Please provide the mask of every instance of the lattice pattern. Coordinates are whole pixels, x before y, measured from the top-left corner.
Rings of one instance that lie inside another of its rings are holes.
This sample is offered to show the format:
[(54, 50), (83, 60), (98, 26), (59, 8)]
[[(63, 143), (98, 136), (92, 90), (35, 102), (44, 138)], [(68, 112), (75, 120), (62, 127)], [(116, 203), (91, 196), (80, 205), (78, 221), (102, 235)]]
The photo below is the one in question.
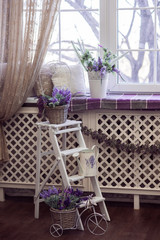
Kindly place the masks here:
[[(99, 146), (98, 178), (101, 186), (104, 191), (109, 188), (122, 189), (134, 189), (155, 190), (159, 191), (160, 187), (160, 163), (159, 156), (146, 155), (140, 154), (128, 154), (105, 146), (102, 142)], [(36, 157), (37, 129), (35, 124), (38, 120), (36, 113), (29, 114), (27, 113), (20, 113), (4, 124), (4, 128), (10, 155), (10, 162), (3, 165), (3, 166), (0, 170), (0, 183), (15, 184), (15, 188), (19, 184), (34, 187), (35, 181)], [(97, 130), (101, 130), (110, 137), (114, 137), (126, 143), (157, 144), (160, 140), (159, 138), (160, 134), (160, 115), (156, 112), (151, 114), (140, 112), (135, 113), (129, 112), (125, 114), (121, 111), (117, 112), (111, 113), (102, 113), (96, 114), (96, 118), (89, 119), (89, 113), (74, 114), (70, 114), (70, 118), (83, 121), (83, 115), (87, 114), (86, 120), (88, 121), (88, 127), (90, 128), (89, 122), (95, 123)], [(41, 181), (43, 181), (51, 167), (55, 157), (45, 156), (42, 160)], [(72, 175), (77, 164), (75, 159), (72, 157), (66, 159), (68, 175)], [(61, 179), (58, 168), (49, 180), (49, 184), (61, 185)], [(51, 144), (47, 134), (44, 130), (42, 149), (48, 151), (50, 150)], [(69, 134), (67, 137), (67, 147), (71, 148), (78, 145), (74, 134)], [(92, 146), (92, 139), (87, 138), (87, 145)], [(90, 190), (88, 183), (85, 190)], [(82, 186), (83, 182), (79, 182), (78, 185)], [(59, 139), (60, 142), (61, 137)]]
[[(10, 162), (3, 165), (3, 166), (0, 170), (0, 182), (5, 183), (28, 184), (35, 184), (36, 168), (36, 159), (37, 137), (37, 128), (35, 123), (39, 121), (37, 114), (23, 114), (19, 113), (10, 120), (4, 123), (4, 129), (6, 137), (7, 142), (7, 146), (9, 150)], [(54, 160), (54, 156), (43, 156), (42, 161), (41, 168), (41, 172), (40, 176), (41, 182), (44, 180), (52, 165)], [(42, 147), (43, 151), (51, 151), (51, 143), (48, 134), (48, 132), (44, 130), (42, 136)], [(67, 169), (69, 175), (72, 174), (76, 166), (76, 160), (71, 157), (66, 159)], [(57, 168), (55, 172), (49, 180), (50, 184), (61, 184), (61, 177)], [(67, 135), (67, 147), (72, 148), (77, 145), (76, 139), (75, 135), (71, 133)], [(74, 119), (81, 120), (79, 116), (76, 114), (71, 116)], [(61, 146), (61, 136), (59, 136), (59, 142)]]
[[(151, 189), (159, 189), (160, 185), (160, 161), (158, 156), (139, 154), (127, 153), (115, 150), (109, 147), (106, 147), (104, 143), (99, 144), (100, 152), (99, 163), (99, 179), (101, 186), (106, 187), (126, 188)], [(155, 144), (160, 141), (159, 136), (160, 136), (160, 132), (159, 128), (160, 124), (160, 118), (158, 114), (151, 115), (147, 114), (142, 115), (140, 114), (133, 114), (135, 115), (126, 114), (124, 115), (120, 113), (112, 114), (97, 114), (97, 130), (101, 130), (110, 137), (114, 137), (121, 140), (122, 142), (127, 143)]]

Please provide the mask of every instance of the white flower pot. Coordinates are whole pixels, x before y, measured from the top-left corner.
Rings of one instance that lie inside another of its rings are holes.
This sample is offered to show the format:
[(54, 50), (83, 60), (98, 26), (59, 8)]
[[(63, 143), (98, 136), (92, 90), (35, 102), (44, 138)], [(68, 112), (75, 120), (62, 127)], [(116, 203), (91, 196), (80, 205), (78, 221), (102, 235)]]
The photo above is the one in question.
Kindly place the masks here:
[(104, 78), (100, 79), (100, 77), (99, 73), (92, 72), (88, 72), (89, 81), (90, 91), (91, 98), (104, 98), (106, 97), (108, 82), (108, 75), (106, 74)]

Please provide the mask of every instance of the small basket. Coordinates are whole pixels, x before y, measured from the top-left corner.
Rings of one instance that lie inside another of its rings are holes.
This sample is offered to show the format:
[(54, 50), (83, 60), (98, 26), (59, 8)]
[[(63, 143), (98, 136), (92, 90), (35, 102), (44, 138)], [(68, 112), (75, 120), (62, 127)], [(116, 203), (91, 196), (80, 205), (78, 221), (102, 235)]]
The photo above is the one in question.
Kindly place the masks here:
[(57, 106), (53, 108), (47, 107), (45, 109), (45, 114), (51, 124), (59, 124), (64, 123), (67, 119), (69, 105), (63, 105), (61, 106)]
[(70, 229), (75, 227), (76, 223), (76, 218), (77, 214), (76, 213), (76, 209), (63, 210), (53, 209), (55, 208), (50, 208), (50, 209), (52, 220), (54, 224), (58, 224), (64, 229)]

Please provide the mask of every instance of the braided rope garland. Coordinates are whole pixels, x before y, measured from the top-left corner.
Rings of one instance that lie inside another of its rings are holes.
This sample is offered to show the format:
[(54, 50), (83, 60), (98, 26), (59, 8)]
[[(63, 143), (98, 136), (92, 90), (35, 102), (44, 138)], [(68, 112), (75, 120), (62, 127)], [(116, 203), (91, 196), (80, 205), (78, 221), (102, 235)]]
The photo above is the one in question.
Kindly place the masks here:
[(152, 145), (146, 144), (142, 144), (124, 143), (120, 141), (122, 140), (117, 139), (114, 137), (110, 138), (100, 130), (96, 131), (94, 131), (86, 126), (83, 126), (82, 124), (82, 131), (85, 135), (93, 137), (91, 138), (95, 140), (96, 140), (100, 143), (102, 143), (102, 142), (106, 144), (106, 146), (116, 149), (119, 151), (123, 151), (127, 153), (131, 153), (144, 154), (144, 155), (149, 154), (156, 155), (160, 154), (160, 143)]

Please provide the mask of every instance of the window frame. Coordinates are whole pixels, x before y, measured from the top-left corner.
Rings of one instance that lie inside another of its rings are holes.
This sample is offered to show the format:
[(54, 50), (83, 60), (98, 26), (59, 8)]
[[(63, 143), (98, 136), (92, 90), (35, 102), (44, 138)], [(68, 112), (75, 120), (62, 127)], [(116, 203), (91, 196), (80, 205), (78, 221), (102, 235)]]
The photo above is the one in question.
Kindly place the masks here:
[[(101, 44), (102, 44), (109, 49), (115, 54), (118, 54), (117, 47), (117, 0), (108, 1), (104, 1), (102, 0), (101, 4), (100, 13), (101, 19), (100, 24), (100, 33), (101, 39), (100, 37)], [(159, 93), (160, 91), (160, 84), (158, 83), (144, 84), (131, 83), (127, 84), (125, 82), (121, 83), (117, 83), (117, 77), (110, 74), (109, 79), (109, 83), (108, 92), (111, 93)], [(154, 51), (158, 51), (158, 49), (153, 49)], [(140, 51), (142, 50), (140, 49), (135, 49)], [(144, 49), (145, 52), (148, 49)], [(156, 68), (156, 65), (154, 65), (154, 68)], [(134, 50), (130, 50), (128, 51), (132, 51)], [(154, 34), (156, 34), (155, 31)]]

